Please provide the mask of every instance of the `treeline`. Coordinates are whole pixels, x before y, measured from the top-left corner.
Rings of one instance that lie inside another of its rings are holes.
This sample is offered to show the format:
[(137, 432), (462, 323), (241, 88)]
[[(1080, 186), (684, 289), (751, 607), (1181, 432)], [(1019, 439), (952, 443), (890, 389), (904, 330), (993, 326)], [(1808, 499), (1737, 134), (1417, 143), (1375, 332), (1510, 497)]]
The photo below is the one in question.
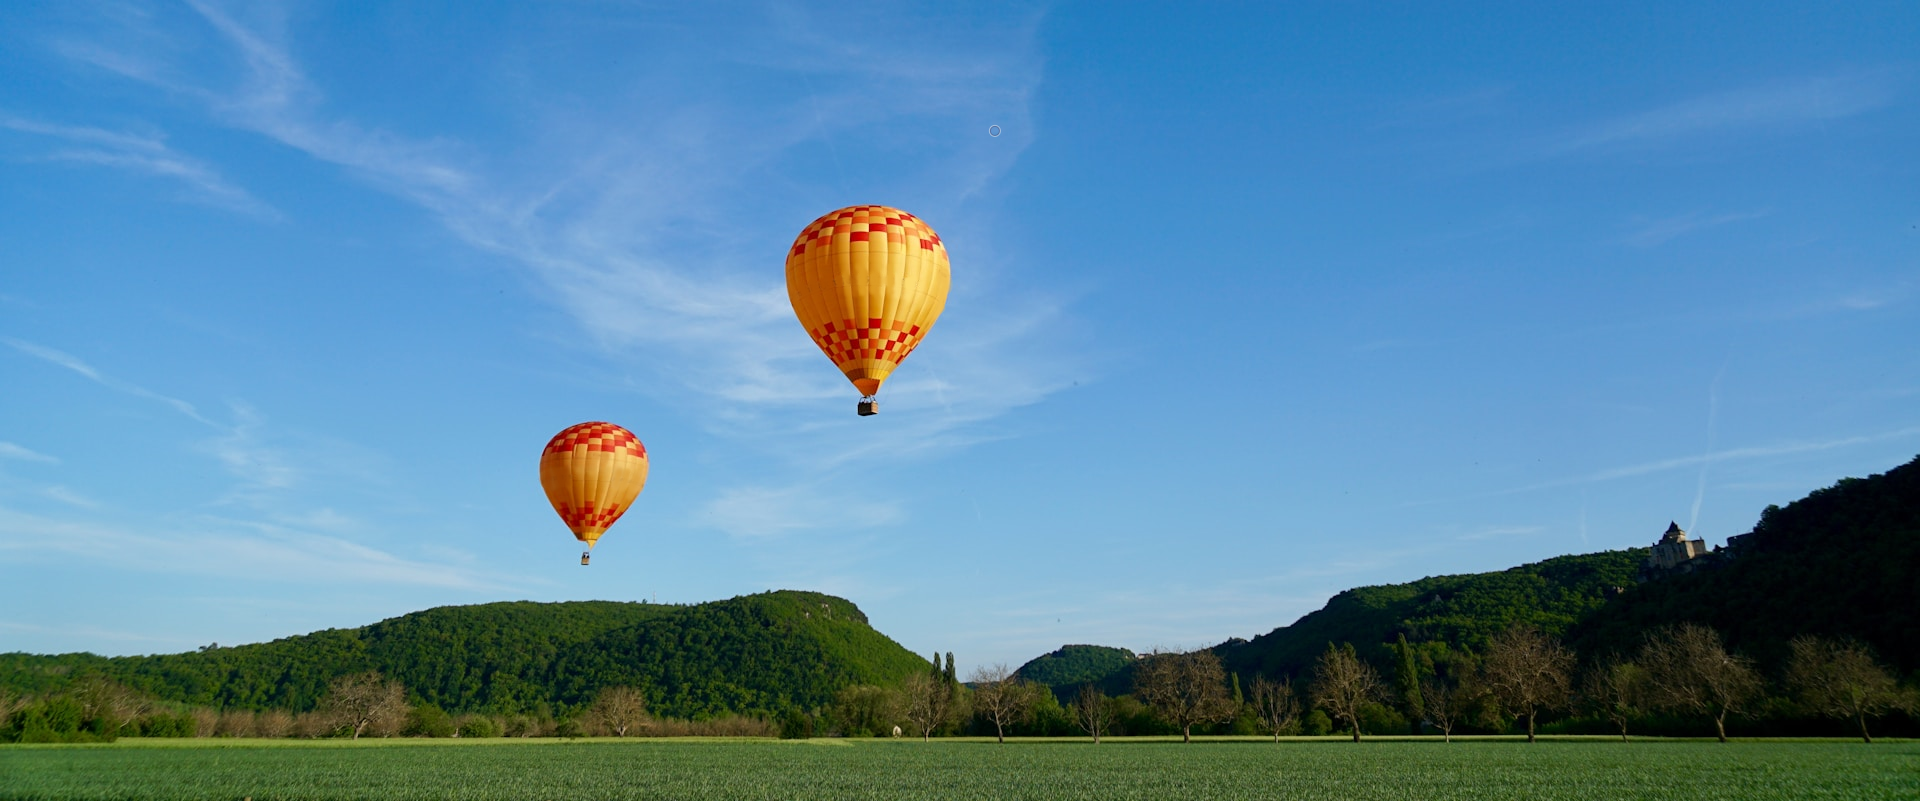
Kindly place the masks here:
[(58, 691), (38, 696), (23, 696), (0, 691), (0, 742), (47, 743), (111, 742), (121, 737), (175, 738), (210, 737), (307, 738), (414, 737), (462, 738), (624, 736), (771, 736), (778, 728), (766, 716), (724, 715), (694, 720), (656, 717), (647, 709), (644, 692), (630, 687), (605, 687), (589, 702), (558, 716), (534, 713), (511, 714), (450, 713), (435, 704), (413, 701), (404, 685), (374, 672), (335, 677), (314, 708), (307, 711), (224, 709), (165, 702), (97, 676), (74, 682)]
[(1560, 639), (1518, 623), (1491, 638), (1484, 652), (1455, 651), (1440, 643), (1395, 642), (1385, 669), (1366, 661), (1352, 644), (1328, 644), (1305, 676), (1257, 677), (1246, 688), (1212, 651), (1147, 654), (1133, 664), (1130, 692), (1111, 696), (1089, 681), (1063, 705), (1050, 688), (998, 665), (977, 670), (962, 684), (950, 652), (893, 684), (846, 686), (817, 708), (789, 708), (779, 715), (726, 715), (694, 720), (654, 716), (643, 688), (609, 685), (561, 715), (453, 713), (413, 699), (402, 683), (371, 672), (336, 677), (311, 711), (218, 709), (165, 703), (95, 675), (40, 698), (0, 694), (0, 742), (97, 742), (121, 737), (289, 737), (770, 736), (998, 736), (1109, 736), (1167, 734), (1324, 735), (1338, 731), (1358, 742), (1365, 735), (1503, 733), (1588, 733), (1696, 735), (1710, 731), (1725, 741), (1731, 728), (1745, 726), (1750, 734), (1854, 734), (1871, 743), (1874, 726), (1913, 735), (1920, 691), (1905, 685), (1864, 644), (1806, 636), (1793, 639), (1785, 662), (1766, 669), (1744, 654), (1727, 650), (1716, 630), (1685, 622), (1651, 633), (1637, 651), (1582, 664)]
[(782, 730), (856, 737), (893, 735), (1088, 736), (1179, 734), (1261, 734), (1275, 736), (1345, 734), (1357, 742), (1365, 735), (1525, 734), (1531, 743), (1538, 733), (1702, 736), (1851, 734), (1871, 743), (1875, 727), (1910, 736), (1919, 733), (1920, 689), (1904, 684), (1868, 647), (1854, 641), (1805, 636), (1794, 638), (1784, 661), (1766, 666), (1726, 647), (1718, 631), (1687, 622), (1650, 632), (1638, 650), (1582, 664), (1560, 639), (1518, 622), (1491, 637), (1483, 651), (1455, 650), (1436, 642), (1396, 642), (1384, 667), (1370, 663), (1351, 643), (1329, 644), (1301, 676), (1257, 677), (1245, 687), (1211, 650), (1144, 655), (1132, 667), (1128, 692), (1110, 696), (1098, 683), (1086, 682), (1063, 703), (1050, 688), (998, 665), (976, 671), (964, 685), (935, 670), (892, 687), (860, 686), (844, 689), (831, 704)]
[(811, 709), (830, 702), (837, 690), (854, 684), (893, 683), (925, 663), (868, 625), (866, 617), (851, 601), (819, 593), (779, 591), (696, 605), (595, 602), (543, 603), (517, 602), (431, 609), (355, 629), (331, 630), (259, 644), (156, 656), (105, 658), (87, 654), (52, 656), (0, 653), (0, 687), (16, 696), (54, 697), (76, 683), (101, 679), (141, 695), (186, 708), (298, 714), (317, 710), (336, 677), (372, 671), (402, 683), (413, 703), (504, 720), (568, 720), (607, 686), (640, 687), (650, 708), (664, 717), (693, 720), (735, 716), (772, 719), (789, 709)]

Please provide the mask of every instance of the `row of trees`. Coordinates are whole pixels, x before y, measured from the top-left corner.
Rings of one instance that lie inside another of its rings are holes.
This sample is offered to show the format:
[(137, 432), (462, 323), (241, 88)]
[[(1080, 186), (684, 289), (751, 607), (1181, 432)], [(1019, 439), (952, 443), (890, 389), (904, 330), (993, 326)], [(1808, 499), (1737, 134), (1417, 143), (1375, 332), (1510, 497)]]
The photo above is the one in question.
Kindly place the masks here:
[(298, 713), (281, 710), (217, 709), (165, 703), (99, 676), (82, 679), (60, 692), (37, 697), (0, 693), (0, 742), (102, 742), (125, 736), (158, 737), (256, 737), (345, 738), (406, 736), (425, 737), (645, 736), (767, 736), (775, 729), (766, 719), (730, 715), (702, 720), (658, 719), (649, 714), (644, 695), (636, 688), (621, 686), (602, 689), (590, 704), (565, 717), (531, 714), (510, 715), (450, 714), (432, 702), (411, 703), (405, 686), (374, 671), (335, 677), (315, 710)]
[(780, 720), (735, 716), (696, 721), (654, 718), (640, 688), (607, 686), (567, 715), (450, 715), (432, 703), (413, 703), (401, 683), (372, 672), (335, 677), (317, 707), (308, 712), (225, 710), (167, 704), (95, 676), (40, 698), (0, 695), (0, 741), (88, 741), (124, 736), (427, 737), (753, 735), (811, 736), (818, 731), (847, 736), (985, 734), (1081, 732), (1089, 736), (1178, 732), (1186, 742), (1198, 731), (1324, 734), (1337, 726), (1359, 741), (1364, 730), (1437, 731), (1449, 741), (1457, 729), (1523, 727), (1532, 742), (1543, 717), (1564, 713), (1606, 723), (1627, 740), (1630, 728), (1659, 714), (1709, 721), (1724, 742), (1728, 718), (1789, 705), (1791, 713), (1847, 720), (1870, 743), (1870, 721), (1895, 710), (1920, 710), (1920, 694), (1899, 684), (1864, 645), (1811, 637), (1793, 639), (1790, 658), (1773, 683), (1748, 658), (1728, 651), (1716, 631), (1691, 623), (1657, 630), (1632, 657), (1610, 656), (1578, 671), (1572, 650), (1536, 629), (1515, 625), (1498, 634), (1478, 655), (1397, 641), (1387, 672), (1361, 658), (1352, 644), (1328, 645), (1302, 689), (1289, 677), (1256, 677), (1247, 693), (1212, 651), (1155, 652), (1132, 664), (1132, 693), (1112, 698), (1088, 683), (1063, 705), (1048, 687), (1025, 680), (1002, 663), (978, 669), (961, 684), (950, 652), (893, 686), (860, 685), (843, 688), (825, 708), (788, 710)]
[[(1539, 716), (1559, 711), (1606, 719), (1626, 741), (1630, 725), (1657, 713), (1710, 719), (1719, 740), (1725, 742), (1728, 717), (1756, 712), (1768, 697), (1769, 683), (1749, 657), (1727, 651), (1717, 631), (1697, 624), (1685, 623), (1652, 632), (1635, 657), (1612, 655), (1577, 673), (1574, 653), (1557, 640), (1531, 627), (1512, 626), (1494, 638), (1481, 659), (1457, 659), (1443, 671), (1422, 672), (1403, 637), (1395, 650), (1397, 664), (1391, 683), (1355, 656), (1351, 646), (1331, 647), (1316, 665), (1312, 700), (1360, 738), (1361, 711), (1369, 704), (1396, 702), (1411, 720), (1427, 722), (1449, 739), (1455, 727), (1505, 718), (1524, 724), (1529, 742), (1534, 742)], [(1804, 636), (1792, 640), (1790, 658), (1776, 686), (1801, 713), (1851, 721), (1864, 741), (1872, 742), (1868, 722), (1895, 710), (1916, 710), (1920, 694), (1900, 685), (1863, 644)]]
[(1920, 693), (1904, 686), (1861, 644), (1806, 636), (1793, 640), (1791, 657), (1775, 681), (1769, 682), (1750, 658), (1728, 651), (1713, 628), (1683, 623), (1651, 633), (1632, 657), (1612, 656), (1579, 670), (1574, 653), (1554, 637), (1520, 624), (1500, 632), (1480, 655), (1409, 644), (1402, 636), (1392, 649), (1393, 665), (1384, 672), (1360, 657), (1352, 644), (1328, 645), (1302, 689), (1290, 677), (1256, 677), (1246, 693), (1211, 651), (1147, 654), (1134, 665), (1132, 693), (1112, 698), (1088, 683), (1062, 707), (1047, 687), (1025, 681), (1002, 664), (976, 670), (965, 688), (951, 680), (951, 670), (913, 676), (897, 689), (866, 686), (844, 689), (825, 713), (829, 729), (848, 736), (885, 734), (898, 720), (923, 739), (940, 733), (991, 733), (1003, 742), (1010, 730), (1047, 731), (1063, 721), (1097, 741), (1120, 728), (1132, 733), (1179, 732), (1187, 742), (1196, 730), (1298, 734), (1322, 734), (1337, 726), (1359, 742), (1363, 730), (1436, 731), (1450, 742), (1455, 731), (1523, 729), (1532, 743), (1543, 720), (1556, 715), (1606, 724), (1628, 741), (1630, 727), (1661, 716), (1710, 722), (1723, 743), (1729, 717), (1770, 713), (1846, 720), (1869, 743), (1871, 721), (1895, 710), (1920, 711)]

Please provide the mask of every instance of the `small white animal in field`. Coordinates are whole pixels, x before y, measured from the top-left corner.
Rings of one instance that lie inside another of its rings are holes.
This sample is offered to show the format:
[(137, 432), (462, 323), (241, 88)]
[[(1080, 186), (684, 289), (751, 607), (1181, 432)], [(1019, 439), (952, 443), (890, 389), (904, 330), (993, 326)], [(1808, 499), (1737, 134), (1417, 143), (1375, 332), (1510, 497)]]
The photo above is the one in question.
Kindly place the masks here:
[(900, 727), (896, 725), (892, 729), (892, 736), (897, 738), (902, 736), (903, 733)]

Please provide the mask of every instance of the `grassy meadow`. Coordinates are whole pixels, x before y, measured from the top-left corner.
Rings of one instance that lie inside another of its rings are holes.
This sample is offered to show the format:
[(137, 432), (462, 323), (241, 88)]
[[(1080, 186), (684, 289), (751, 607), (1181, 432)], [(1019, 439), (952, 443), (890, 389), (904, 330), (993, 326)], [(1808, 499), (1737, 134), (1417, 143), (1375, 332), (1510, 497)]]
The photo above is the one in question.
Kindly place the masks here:
[(1345, 742), (1334, 738), (1285, 742), (1222, 738), (1185, 745), (1152, 737), (1102, 742), (937, 740), (933, 742), (873, 740), (382, 740), (372, 741), (126, 740), (110, 745), (0, 746), (0, 798), (11, 799), (774, 799), (1182, 799), (1639, 799), (1920, 799), (1920, 742), (1772, 741), (1610, 741), (1580, 738), (1550, 739), (1534, 745), (1509, 740)]

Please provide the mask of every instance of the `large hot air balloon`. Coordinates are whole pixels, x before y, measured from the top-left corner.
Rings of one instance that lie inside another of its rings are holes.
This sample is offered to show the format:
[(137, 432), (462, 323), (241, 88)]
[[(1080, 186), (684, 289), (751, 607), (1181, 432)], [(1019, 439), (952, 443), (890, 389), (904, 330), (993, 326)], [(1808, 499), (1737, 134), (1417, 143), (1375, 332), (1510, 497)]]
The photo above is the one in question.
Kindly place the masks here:
[(949, 256), (940, 238), (927, 224), (911, 214), (883, 205), (850, 206), (819, 217), (800, 233), (786, 259), (786, 283), (797, 318), (815, 342), (863, 395), (857, 410), (863, 416), (877, 413), (876, 393), (894, 368), (920, 344), (943, 310), (950, 283)]
[(582, 554), (581, 565), (589, 564), (590, 551), (597, 539), (625, 513), (642, 490), (648, 474), (649, 464), (645, 447), (630, 430), (607, 422), (586, 422), (569, 427), (553, 437), (542, 452), (539, 469), (541, 483), (553, 507), (577, 538), (586, 543), (588, 550)]

